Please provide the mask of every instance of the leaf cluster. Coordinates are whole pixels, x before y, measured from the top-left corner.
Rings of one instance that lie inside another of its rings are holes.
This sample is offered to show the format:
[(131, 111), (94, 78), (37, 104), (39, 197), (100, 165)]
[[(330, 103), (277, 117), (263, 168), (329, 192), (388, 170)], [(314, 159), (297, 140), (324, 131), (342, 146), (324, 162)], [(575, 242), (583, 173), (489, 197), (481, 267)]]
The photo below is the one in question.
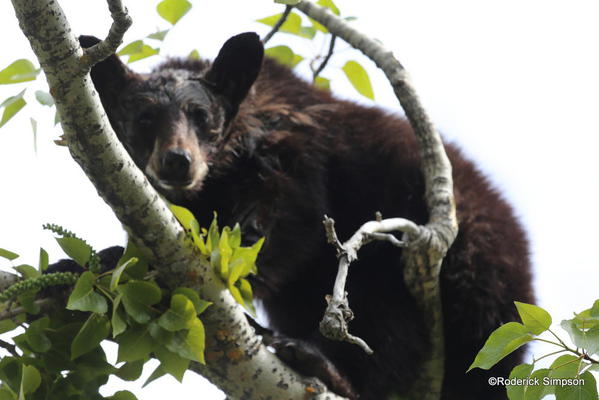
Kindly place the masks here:
[[(596, 357), (599, 353), (599, 299), (591, 308), (576, 314), (574, 318), (562, 321), (560, 325), (568, 334), (575, 347), (570, 347), (555, 333), (551, 330), (552, 319), (549, 313), (540, 307), (515, 301), (522, 323), (510, 322), (503, 325), (493, 332), (477, 355), (468, 371), (474, 368), (489, 369), (505, 357), (526, 343), (533, 341), (541, 341), (555, 345), (559, 350), (539, 357), (530, 364), (524, 364), (514, 367), (508, 379), (516, 384), (506, 386), (509, 400), (539, 400), (548, 395), (555, 395), (556, 400), (576, 399), (581, 400), (594, 400), (598, 399), (597, 382), (591, 371), (599, 371), (599, 362)], [(548, 368), (535, 369), (536, 363), (542, 359), (559, 354), (563, 354), (554, 360)], [(552, 340), (540, 336), (544, 333), (550, 333)]]
[[(333, 41), (333, 36), (326, 27), (307, 16), (308, 25), (304, 23), (300, 14), (290, 11), (283, 24), (278, 28), (279, 32), (286, 33), (314, 42), (322, 35), (324, 41)], [(362, 65), (356, 61), (348, 60), (341, 69), (353, 87), (363, 96), (374, 101), (374, 93), (368, 73)], [(264, 51), (266, 55), (291, 68), (294, 68), (307, 57), (295, 53), (289, 46), (283, 45), (271, 46)], [(328, 60), (328, 55), (318, 55), (312, 58), (310, 64), (313, 74), (313, 82), (315, 86), (326, 90), (330, 89), (330, 80), (319, 75)], [(274, 28), (284, 16), (284, 12), (256, 20), (261, 23)], [(317, 4), (326, 8), (335, 15), (340, 16), (340, 10), (332, 0), (318, 0)], [(293, 6), (298, 1), (292, 0), (279, 0), (275, 2)], [(347, 21), (355, 20), (355, 17), (345, 17)], [(329, 51), (333, 50), (332, 45)]]
[[(126, 380), (137, 380), (140, 376), (144, 365), (151, 357), (158, 358), (160, 364), (145, 384), (167, 374), (181, 380), (191, 361), (204, 362), (205, 331), (199, 316), (211, 304), (199, 298), (196, 292), (187, 288), (178, 288), (170, 292), (159, 287), (149, 272), (147, 263), (133, 243), (129, 242), (115, 269), (102, 272), (94, 272), (87, 268), (90, 254), (94, 252), (87, 243), (66, 231), (60, 230), (68, 235), (57, 239), (65, 251), (82, 266), (83, 273), (78, 277), (64, 309), (42, 316), (39, 308), (32, 307), (36, 292), (16, 297), (23, 312), (0, 322), (0, 333), (11, 332), (20, 326), (21, 332), (12, 337), (13, 347), (11, 354), (0, 361), (0, 400), (64, 398), (69, 399), (104, 399), (98, 389), (106, 383), (111, 374)], [(118, 367), (108, 362), (101, 344), (105, 339), (118, 343)], [(132, 392), (122, 391), (106, 398), (117, 400), (136, 399)], [(2, 249), (1, 256), (13, 259), (18, 255)], [(32, 280), (60, 274), (50, 274), (39, 277), (38, 270)], [(46, 254), (39, 265), (48, 264)], [(33, 274), (28, 268), (20, 268), (27, 274)], [(7, 310), (10, 304), (3, 304), (3, 308)]]
[(188, 233), (193, 243), (203, 256), (209, 258), (210, 264), (216, 273), (226, 285), (228, 289), (237, 302), (253, 315), (255, 315), (255, 310), (253, 304), (253, 291), (247, 277), (252, 274), (257, 274), (256, 258), (264, 242), (264, 238), (260, 239), (250, 247), (242, 246), (241, 230), (239, 224), (235, 225), (233, 229), (226, 227), (219, 231), (216, 214), (208, 230), (202, 230), (192, 213), (188, 210), (182, 207), (171, 205), (170, 209)]

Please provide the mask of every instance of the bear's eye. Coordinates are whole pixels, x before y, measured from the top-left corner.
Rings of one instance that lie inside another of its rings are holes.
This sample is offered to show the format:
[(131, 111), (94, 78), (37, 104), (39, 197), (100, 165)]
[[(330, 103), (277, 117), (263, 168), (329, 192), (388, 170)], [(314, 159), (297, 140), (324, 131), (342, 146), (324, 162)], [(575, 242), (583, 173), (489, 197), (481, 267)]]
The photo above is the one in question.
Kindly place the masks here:
[(137, 119), (137, 123), (141, 126), (143, 127), (147, 127), (151, 125), (155, 122), (156, 116), (156, 112), (152, 110), (146, 110), (138, 115)]
[(204, 125), (208, 120), (208, 114), (207, 110), (200, 108), (194, 108), (190, 111), (191, 117), (197, 125)]

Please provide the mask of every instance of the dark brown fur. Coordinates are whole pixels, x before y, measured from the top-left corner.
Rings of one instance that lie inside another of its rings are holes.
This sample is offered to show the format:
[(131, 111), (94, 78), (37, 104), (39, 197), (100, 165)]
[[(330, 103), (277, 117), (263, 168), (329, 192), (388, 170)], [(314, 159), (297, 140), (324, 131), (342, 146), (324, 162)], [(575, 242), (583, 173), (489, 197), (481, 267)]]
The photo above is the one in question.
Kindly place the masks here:
[[(225, 74), (217, 75), (209, 63), (184, 60), (169, 61), (145, 77), (124, 70), (114, 56), (91, 72), (114, 128), (140, 167), (145, 169), (151, 157), (159, 157), (171, 144), (148, 156), (157, 138), (173, 141), (173, 135), (196, 138), (180, 146), (197, 147), (193, 162), (206, 162), (207, 172), (191, 189), (161, 186), (161, 171), (154, 171), (153, 182), (168, 198), (190, 209), (204, 227), (208, 225), (215, 209), (223, 226), (240, 222), (247, 243), (265, 235), (267, 240), (259, 259), (259, 274), (253, 282), (257, 299), (261, 299), (273, 329), (280, 334), (297, 339), (325, 355), (362, 399), (382, 400), (394, 392), (404, 393), (419, 374), (420, 363), (427, 351), (427, 338), (421, 315), (404, 284), (399, 262), (401, 251), (387, 243), (371, 243), (360, 251), (359, 259), (351, 268), (348, 284), (349, 302), (356, 316), (349, 329), (372, 345), (375, 355), (369, 356), (353, 344), (331, 342), (318, 334), (318, 323), (325, 307), (324, 296), (331, 291), (337, 264), (334, 248), (327, 244), (321, 220), (325, 214), (335, 218), (340, 239), (345, 240), (378, 210), (386, 217), (404, 217), (423, 224), (427, 219), (417, 145), (407, 121), (378, 109), (340, 100), (295, 76), (290, 70), (267, 58), (247, 96), (230, 92), (232, 86), (246, 85), (249, 78), (242, 76), (249, 55), (236, 56), (236, 47), (226, 46), (215, 63), (234, 64)], [(490, 332), (505, 322), (518, 320), (513, 301), (533, 302), (527, 239), (512, 209), (484, 177), (453, 145), (446, 145), (453, 168), (460, 231), (443, 264), (441, 273), (447, 356), (443, 399), (505, 399), (504, 389), (487, 385), (487, 376), (506, 376), (522, 355), (517, 353), (489, 373), (477, 370), (464, 374)], [(222, 126), (211, 120), (199, 124), (165, 85), (172, 71), (187, 70), (210, 97), (202, 106), (216, 117), (222, 113)], [(134, 128), (140, 111), (129, 99), (143, 89), (165, 98), (158, 101), (161, 116), (142, 130)], [(229, 76), (238, 78), (231, 84), (225, 82)]]

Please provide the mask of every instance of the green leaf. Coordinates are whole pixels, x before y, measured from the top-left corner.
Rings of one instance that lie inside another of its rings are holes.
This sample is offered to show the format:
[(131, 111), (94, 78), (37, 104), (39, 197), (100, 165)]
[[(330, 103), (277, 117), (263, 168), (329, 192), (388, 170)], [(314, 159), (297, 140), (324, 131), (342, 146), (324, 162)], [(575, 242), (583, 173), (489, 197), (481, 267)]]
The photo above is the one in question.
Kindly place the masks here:
[(2, 385), (4, 386), (0, 386), (0, 400), (17, 400), (16, 394), (6, 385)]
[(290, 5), (296, 5), (301, 1), (299, 0), (275, 0), (275, 3)]
[[(509, 379), (525, 379), (529, 378), (533, 370), (533, 365), (529, 364), (522, 364), (513, 368), (509, 376)], [(526, 385), (508, 385), (506, 387), (507, 395), (510, 400), (524, 400), (524, 397)]]
[(338, 16), (340, 15), (340, 11), (337, 7), (332, 0), (320, 0), (316, 2), (316, 4), (329, 9), (333, 12), (332, 13)]
[(28, 314), (34, 315), (38, 314), (41, 310), (40, 306), (35, 302), (36, 298), (36, 291), (30, 291), (21, 294), (16, 297), (18, 301)]
[(318, 75), (314, 81), (314, 86), (324, 90), (330, 91), (330, 80), (326, 78), (319, 76)]
[(0, 257), (7, 259), (11, 261), (19, 257), (19, 255), (6, 249), (0, 248)]
[(4, 111), (1, 118), (0, 123), (0, 127), (4, 126), (9, 120), (13, 117), (27, 104), (23, 97), (25, 89), (18, 94), (14, 96), (7, 98), (1, 105), (0, 103), (0, 108), (4, 106)]
[(169, 208), (183, 227), (188, 230), (192, 230), (192, 225), (194, 221), (197, 222), (195, 216), (186, 208), (171, 204), (170, 203)]
[(17, 271), (26, 279), (35, 278), (41, 276), (41, 273), (37, 269), (30, 265), (24, 264), (12, 268), (14, 268)]
[(290, 67), (288, 68), (293, 68), (300, 62), (304, 59), (303, 57), (294, 53), (290, 47), (284, 45), (280, 45), (269, 48), (265, 50), (265, 55), (269, 57), (274, 59), (281, 64)]
[(117, 55), (121, 56), (135, 54), (141, 52), (142, 49), (144, 44), (142, 40), (136, 40), (126, 45), (120, 50), (117, 53)]
[(224, 279), (230, 274), (229, 265), (233, 251), (229, 245), (228, 236), (228, 232), (225, 228), (223, 231), (219, 241), (218, 246), (220, 258), (220, 273), (222, 278)]
[[(304, 32), (302, 32), (301, 27), (301, 18), (297, 13), (291, 12), (288, 16), (286, 20), (283, 24), (279, 29), (279, 33), (280, 32), (288, 33), (303, 37), (306, 37)], [(280, 19), (283, 13), (279, 13), (262, 19), (257, 20), (257, 22), (273, 27), (275, 26)]]
[(576, 356), (570, 354), (566, 354), (561, 356), (554, 360), (550, 367), (551, 371), (550, 378), (556, 378), (560, 379), (565, 378), (571, 378), (579, 376), (580, 359)]
[(250, 283), (245, 279), (241, 278), (236, 285), (239, 287), (240, 294), (244, 301), (244, 307), (254, 316), (256, 315), (256, 311), (253, 302), (253, 292)]
[(506, 356), (534, 338), (525, 326), (516, 322), (509, 322), (496, 329), (489, 337), (483, 347), (478, 353), (473, 363), (468, 369), (469, 371), (477, 367), (483, 369), (488, 369), (494, 365)]
[(196, 318), (191, 328), (186, 331), (179, 331), (174, 334), (171, 341), (165, 344), (169, 351), (177, 354), (182, 357), (193, 361), (197, 361), (203, 364), (205, 363), (204, 358), (205, 336), (204, 326), (200, 320)]
[(52, 344), (50, 340), (46, 334), (46, 330), (49, 326), (50, 320), (48, 317), (44, 317), (35, 321), (31, 323), (29, 327), (25, 333), (25, 338), (30, 347), (36, 352), (40, 353), (44, 353), (51, 349)]
[(171, 299), (171, 306), (158, 320), (159, 325), (166, 330), (173, 332), (191, 327), (196, 317), (196, 311), (191, 301), (185, 296), (181, 294), (174, 294)]
[(516, 307), (524, 325), (528, 328), (531, 333), (538, 335), (550, 328), (552, 321), (552, 319), (549, 313), (541, 307), (535, 305), (523, 303), (515, 301)]
[(152, 351), (153, 351), (156, 344), (150, 333), (147, 325), (130, 328), (115, 339), (119, 343), (118, 356), (118, 362), (122, 361), (131, 362), (139, 360), (147, 359)]
[(173, 295), (178, 294), (182, 295), (188, 298), (192, 302), (194, 307), (197, 314), (201, 314), (205, 309), (213, 303), (200, 298), (198, 293), (193, 290), (189, 288), (180, 287), (173, 291)]
[(599, 318), (599, 300), (596, 300), (590, 310), (590, 314), (592, 317)]
[(132, 257), (117, 267), (112, 274), (111, 278), (110, 287), (110, 291), (115, 291), (120, 281), (121, 276), (125, 270), (129, 267), (134, 266), (138, 262), (138, 258)]
[(555, 394), (557, 400), (596, 400), (599, 398), (597, 388), (597, 384), (595, 378), (590, 372), (586, 371), (578, 377), (583, 380), (582, 384), (568, 384), (556, 385)]
[(148, 57), (159, 53), (158, 49), (153, 48), (145, 43), (141, 40), (137, 40), (128, 44), (117, 53), (119, 55), (129, 55), (128, 64)]
[(42, 248), (40, 248), (39, 257), (39, 265), (38, 270), (42, 272), (46, 270), (48, 266), (49, 262), (49, 260), (48, 253)]
[(0, 334), (2, 334), (13, 330), (17, 328), (17, 326), (15, 322), (9, 319), (5, 320), (1, 320), (0, 323)]
[(33, 393), (37, 390), (41, 383), (41, 376), (38, 370), (34, 366), (28, 365), (24, 365), (22, 371), (22, 375), (20, 388), (19, 393), (19, 400), (24, 399), (26, 394)]
[(78, 238), (72, 237), (65, 237), (61, 238), (56, 238), (56, 240), (65, 253), (80, 265), (84, 268), (89, 261), (91, 257), (92, 252), (92, 248), (84, 241)]
[(591, 315), (589, 310), (585, 310), (574, 318), (570, 320), (565, 320), (561, 322), (561, 327), (568, 332), (573, 342), (577, 347), (584, 348), (589, 355), (592, 355), (599, 352), (599, 320), (592, 318), (587, 318)]
[(212, 254), (212, 252), (217, 246), (220, 238), (218, 225), (216, 213), (215, 212), (213, 220), (209, 228), (207, 235), (206, 247), (209, 253)]
[(115, 298), (113, 302), (113, 311), (111, 321), (112, 330), (112, 334), (113, 338), (117, 336), (126, 330), (127, 325), (124, 316), (122, 315), (122, 311), (120, 307), (122, 296), (120, 293)]
[(40, 70), (35, 68), (35, 67), (29, 60), (25, 59), (20, 59), (15, 61), (8, 66), (0, 72), (0, 84), (10, 84), (28, 81), (35, 80), (40, 71)]
[(157, 379), (158, 379), (166, 374), (161, 365), (159, 365), (152, 373), (144, 383), (141, 387), (145, 387), (150, 383)]
[(133, 381), (137, 380), (141, 376), (143, 371), (143, 367), (145, 363), (145, 359), (132, 362), (128, 362), (119, 368), (115, 374), (117, 376), (122, 379), (126, 381)]
[(164, 0), (157, 5), (157, 11), (160, 16), (167, 21), (174, 25), (190, 10), (192, 6), (190, 2), (186, 0)]
[(106, 399), (108, 400), (137, 400), (137, 398), (134, 394), (129, 391), (125, 390), (121, 390), (123, 391), (118, 391), (116, 392), (111, 396)]
[(180, 382), (182, 381), (184, 374), (189, 366), (190, 360), (184, 358), (170, 351), (166, 347), (160, 346), (155, 352), (156, 357), (161, 363), (161, 369), (172, 376)]
[(198, 60), (200, 59), (200, 56), (198, 50), (194, 49), (188, 55), (188, 57), (189, 59)]
[(159, 287), (154, 283), (139, 281), (131, 281), (126, 284), (118, 286), (118, 290), (122, 295), (122, 302), (128, 315), (129, 315), (137, 322), (143, 324), (147, 324), (151, 319), (154, 313), (154, 311), (151, 306), (159, 302), (161, 298), (161, 292)]
[(171, 30), (167, 29), (166, 30), (158, 31), (154, 33), (147, 36), (148, 38), (153, 39), (160, 41), (163, 41), (166, 36), (169, 32)]
[(235, 249), (239, 247), (241, 243), (241, 229), (239, 223), (236, 223), (232, 231), (230, 232), (229, 237), (229, 244), (232, 249)]
[(545, 378), (547, 378), (551, 371), (548, 369), (540, 369), (535, 371), (531, 374), (529, 384), (524, 385), (524, 392), (523, 390), (525, 400), (539, 400), (541, 399), (553, 391), (553, 387), (550, 385), (544, 385), (543, 382)]
[(300, 36), (304, 38), (311, 39), (313, 39), (316, 34), (316, 30), (314, 27), (310, 26), (302, 26), (300, 29)]
[(42, 105), (46, 106), (50, 106), (49, 107), (54, 105), (54, 100), (52, 96), (47, 92), (39, 90), (38, 89), (35, 93), (36, 100)]
[(100, 342), (108, 337), (110, 330), (110, 322), (106, 316), (93, 313), (89, 317), (73, 340), (71, 347), (71, 361), (91, 351), (98, 346), (99, 346)]
[(132, 258), (137, 258), (137, 263), (129, 265), (124, 272), (128, 276), (132, 278), (141, 280), (145, 277), (148, 271), (148, 265), (147, 261), (141, 252), (134, 243), (131, 238), (129, 238), (125, 249), (123, 254), (117, 263), (117, 268)]
[(88, 311), (102, 314), (106, 313), (108, 308), (106, 298), (94, 291), (94, 283), (95, 279), (93, 274), (86, 270), (79, 278), (76, 283), (72, 293), (69, 297), (66, 308), (70, 310)]
[(30, 123), (32, 128), (33, 138), (34, 152), (37, 156), (38, 139), (37, 141), (37, 121), (33, 118), (30, 117)]
[(369, 99), (374, 100), (374, 95), (370, 80), (367, 72), (358, 62), (350, 60), (345, 64), (342, 68), (345, 74), (354, 88), (361, 94)]
[(155, 55), (159, 53), (159, 50), (150, 46), (144, 44), (140, 52), (133, 54), (130, 55), (127, 62), (130, 63)]

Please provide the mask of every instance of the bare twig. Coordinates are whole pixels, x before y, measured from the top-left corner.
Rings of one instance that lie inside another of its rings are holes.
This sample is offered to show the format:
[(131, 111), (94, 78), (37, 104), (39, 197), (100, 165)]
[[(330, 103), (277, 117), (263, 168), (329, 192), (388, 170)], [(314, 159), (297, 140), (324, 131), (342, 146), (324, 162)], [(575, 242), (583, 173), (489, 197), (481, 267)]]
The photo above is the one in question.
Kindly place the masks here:
[(334, 220), (326, 216), (323, 222), (327, 236), (327, 240), (336, 247), (339, 260), (339, 266), (332, 296), (327, 296), (327, 307), (320, 325), (320, 330), (323, 335), (334, 340), (342, 340), (357, 344), (369, 354), (373, 353), (372, 349), (361, 339), (348, 333), (347, 323), (354, 317), (349, 305), (345, 288), (350, 263), (356, 260), (358, 250), (365, 244), (373, 240), (385, 240), (405, 248), (405, 242), (399, 241), (392, 235), (383, 232), (400, 231), (417, 237), (420, 228), (410, 221), (401, 218), (379, 219), (377, 214), (377, 220), (365, 223), (349, 240), (342, 244), (338, 240), (334, 225)]
[(334, 52), (334, 49), (337, 36), (333, 34), (332, 33), (327, 54), (324, 59), (321, 63), (318, 68), (314, 69), (313, 70), (313, 80), (315, 80), (318, 76), (324, 69), (328, 63)]
[[(444, 150), (442, 141), (421, 103), (417, 94), (410, 82), (407, 72), (393, 54), (376, 41), (360, 33), (340, 18), (306, 0), (302, 0), (295, 6), (301, 11), (323, 25), (333, 34), (344, 40), (370, 58), (386, 75), (412, 127), (420, 145), (421, 167), (425, 183), (425, 199), (429, 213), (429, 220), (426, 225), (419, 227), (418, 232), (406, 232), (410, 245), (402, 251), (402, 263), (406, 285), (422, 310), (428, 330), (430, 342), (430, 349), (420, 379), (412, 384), (411, 397), (433, 400), (440, 399), (444, 369), (444, 335), (439, 279), (442, 260), (457, 234), (458, 229), (453, 192), (453, 181), (451, 173), (451, 165)], [(362, 235), (360, 242), (365, 239)]]
[(81, 59), (82, 62), (87, 69), (111, 55), (115, 53), (117, 48), (122, 42), (123, 37), (125, 33), (132, 24), (132, 20), (127, 11), (126, 7), (124, 7), (121, 0), (107, 0), (112, 19), (113, 21), (108, 34), (104, 40), (89, 48), (84, 50), (84, 54)]
[(277, 22), (272, 28), (270, 32), (262, 39), (262, 43), (265, 44), (276, 34), (287, 19), (293, 8), (293, 6), (291, 5), (286, 5), (286, 7), (280, 18)]

